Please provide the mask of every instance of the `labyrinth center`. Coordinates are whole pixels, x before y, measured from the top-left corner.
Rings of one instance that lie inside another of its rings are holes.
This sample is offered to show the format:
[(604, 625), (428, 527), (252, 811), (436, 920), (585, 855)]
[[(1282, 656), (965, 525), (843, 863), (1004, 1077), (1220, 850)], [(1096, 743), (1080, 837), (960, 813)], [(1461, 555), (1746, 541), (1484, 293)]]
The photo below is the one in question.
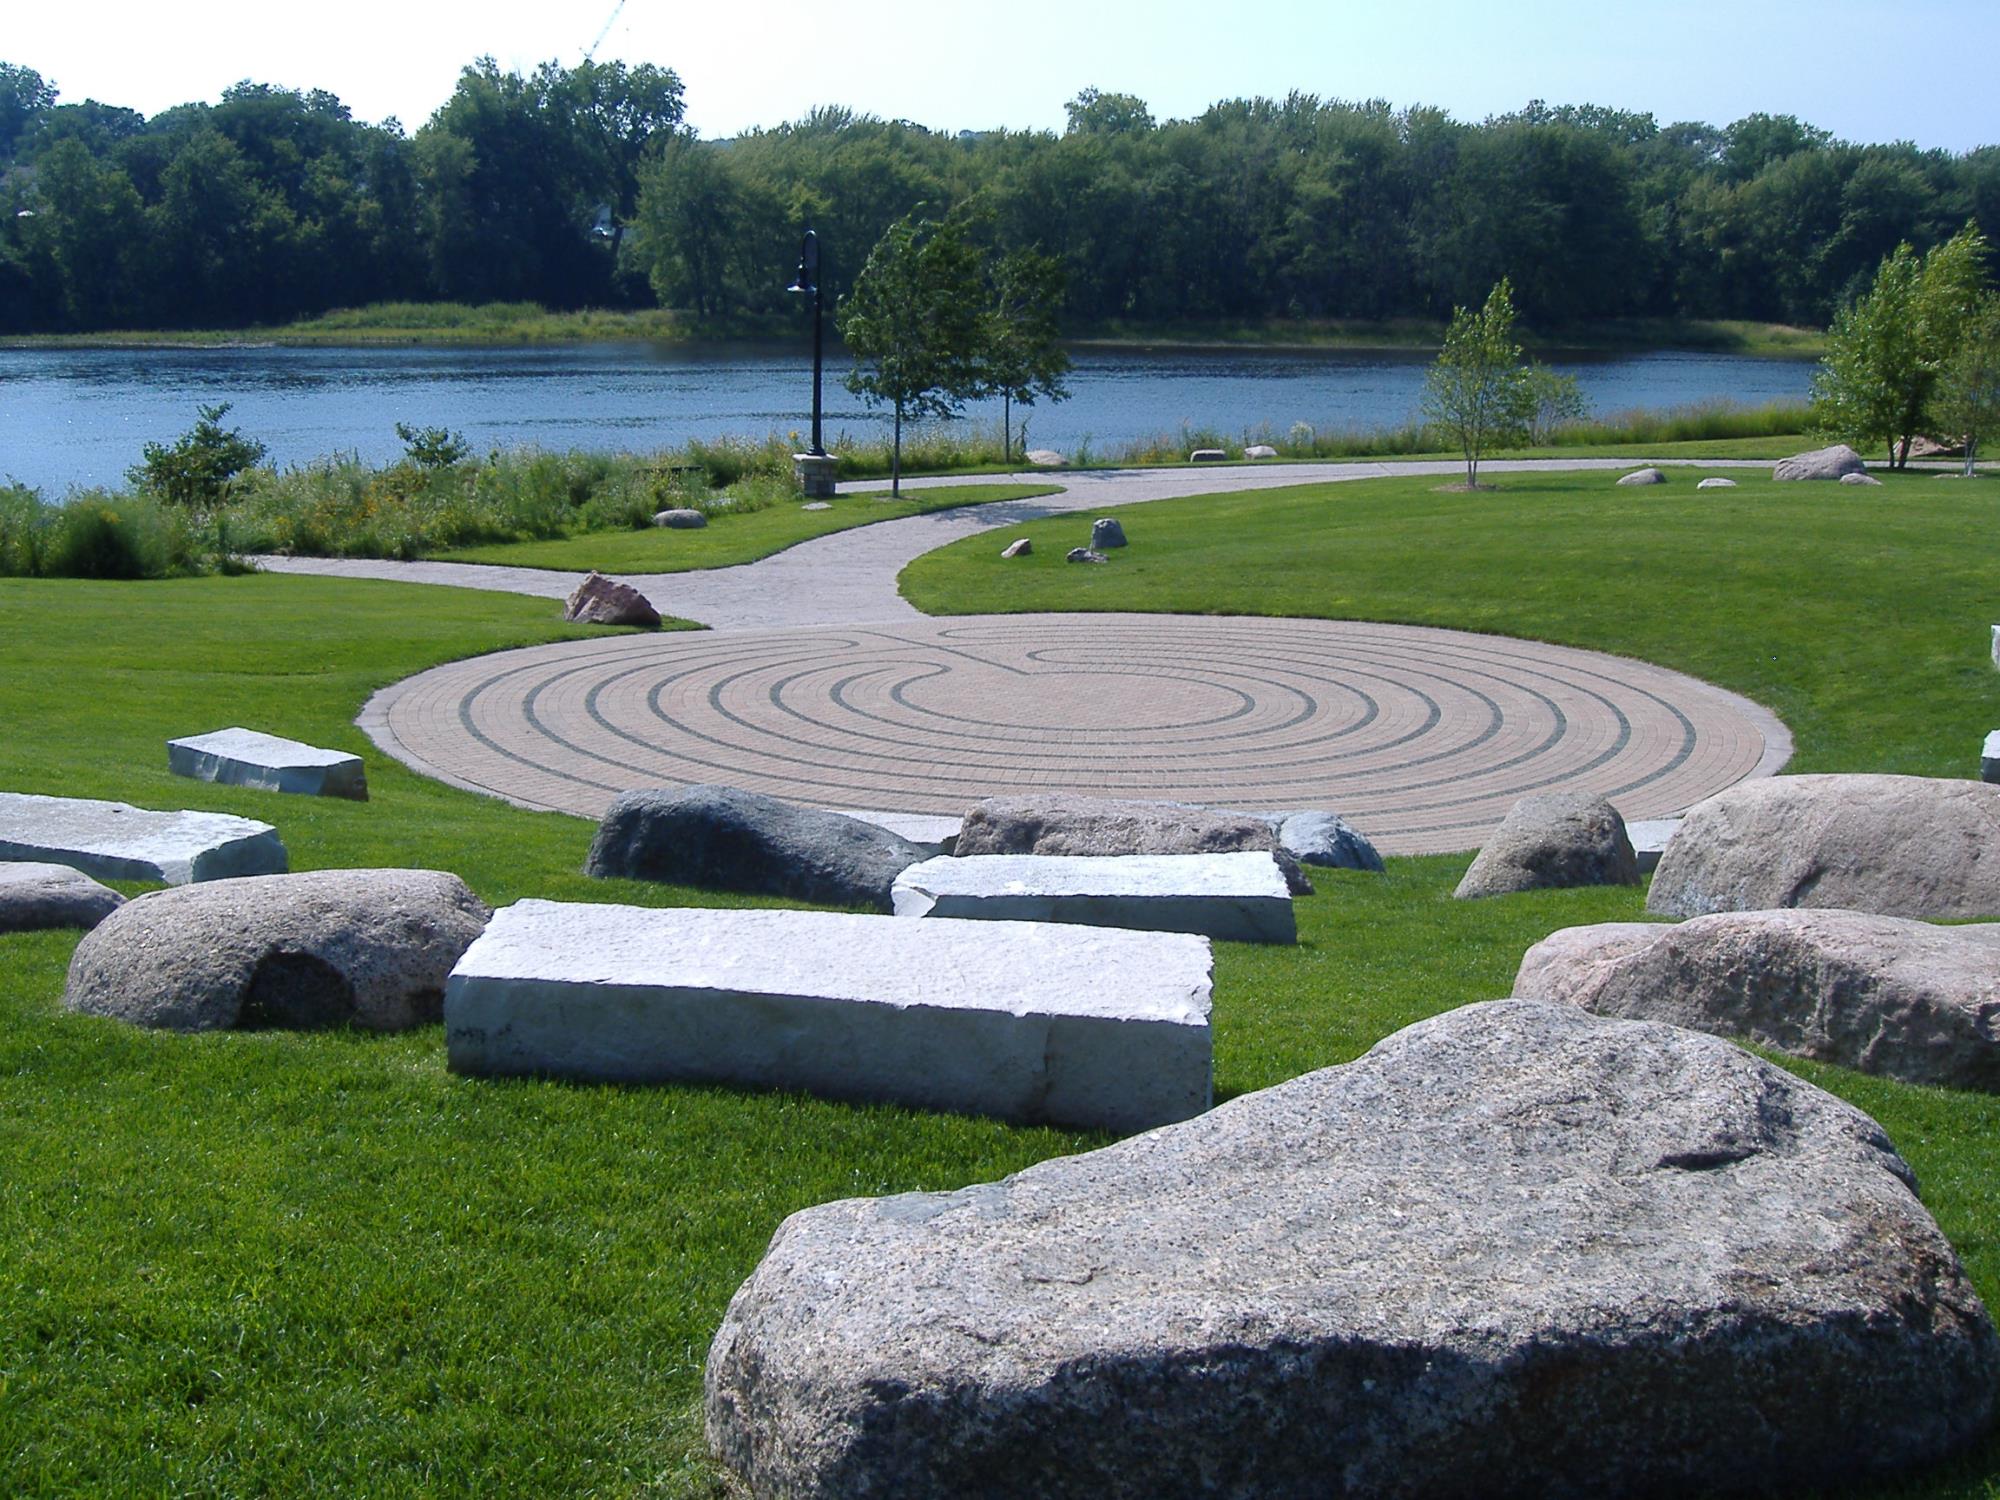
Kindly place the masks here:
[(1414, 627), (1285, 619), (1118, 615), (1009, 615), (753, 632), (683, 632), (568, 642), (447, 664), (384, 691), (361, 721), (380, 746), (425, 773), (529, 806), (597, 817), (621, 790), (699, 782), (725, 783), (820, 807), (957, 815), (983, 796), (1055, 791), (1267, 810), (1310, 807), (1338, 810), (1388, 853), (1473, 849), (1519, 797), (1538, 790), (1583, 788), (1606, 794), (1629, 820), (1669, 815), (1743, 778), (1775, 771), (1791, 748), (1783, 726), (1759, 706), (1688, 676), (1624, 658), (1506, 638)]

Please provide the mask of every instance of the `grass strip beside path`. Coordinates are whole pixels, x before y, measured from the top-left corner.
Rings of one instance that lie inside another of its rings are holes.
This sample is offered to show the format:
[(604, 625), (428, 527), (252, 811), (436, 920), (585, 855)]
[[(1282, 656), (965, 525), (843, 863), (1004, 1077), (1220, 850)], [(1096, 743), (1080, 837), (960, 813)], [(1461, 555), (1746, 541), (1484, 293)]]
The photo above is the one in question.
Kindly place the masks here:
[(814, 538), (859, 526), (968, 505), (1032, 498), (1058, 492), (1058, 485), (970, 484), (905, 491), (900, 499), (890, 501), (887, 490), (836, 496), (825, 510), (807, 510), (801, 502), (782, 502), (760, 510), (714, 516), (704, 528), (688, 530), (665, 528), (591, 533), (542, 541), (482, 545), (436, 553), (437, 560), (625, 574), (680, 572), (750, 563)]

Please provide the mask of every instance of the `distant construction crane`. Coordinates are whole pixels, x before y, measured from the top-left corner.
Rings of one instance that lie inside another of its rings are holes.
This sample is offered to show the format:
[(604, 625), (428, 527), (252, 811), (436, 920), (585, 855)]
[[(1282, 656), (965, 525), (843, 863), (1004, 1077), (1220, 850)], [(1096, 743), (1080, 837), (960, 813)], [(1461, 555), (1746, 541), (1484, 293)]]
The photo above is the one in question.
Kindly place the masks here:
[(583, 62), (591, 62), (597, 49), (602, 45), (625, 6), (627, 0), (617, 0), (607, 20), (583, 55)]

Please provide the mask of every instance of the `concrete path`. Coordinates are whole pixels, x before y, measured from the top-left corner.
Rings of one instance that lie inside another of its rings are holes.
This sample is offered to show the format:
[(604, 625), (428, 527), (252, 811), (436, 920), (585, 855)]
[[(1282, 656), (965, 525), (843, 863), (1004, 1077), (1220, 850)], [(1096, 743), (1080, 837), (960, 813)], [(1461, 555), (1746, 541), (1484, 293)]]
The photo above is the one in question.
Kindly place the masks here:
[[(665, 574), (619, 574), (663, 612), (725, 631), (828, 624), (907, 622), (924, 618), (897, 594), (896, 576), (914, 558), (963, 537), (1048, 516), (1185, 496), (1396, 476), (1445, 476), (1462, 473), (1462, 462), (1408, 462), (1299, 464), (1114, 471), (1070, 474), (1037, 471), (1005, 476), (976, 476), (981, 483), (1064, 484), (1063, 493), (1028, 500), (963, 507), (850, 529), (812, 540), (757, 562), (730, 568)], [(456, 563), (262, 557), (256, 561), (268, 571), (429, 583), (558, 598), (565, 598), (585, 576), (581, 572)], [(1575, 459), (1486, 463), (1482, 472), (1621, 471), (1652, 461), (1667, 466), (1676, 460)], [(1738, 460), (1684, 465), (1706, 469), (1770, 467), (1767, 460)], [(966, 484), (966, 476), (907, 480), (910, 489)], [(844, 492), (880, 488), (879, 480), (841, 486)], [(1088, 541), (1088, 528), (1081, 528), (1078, 545)]]

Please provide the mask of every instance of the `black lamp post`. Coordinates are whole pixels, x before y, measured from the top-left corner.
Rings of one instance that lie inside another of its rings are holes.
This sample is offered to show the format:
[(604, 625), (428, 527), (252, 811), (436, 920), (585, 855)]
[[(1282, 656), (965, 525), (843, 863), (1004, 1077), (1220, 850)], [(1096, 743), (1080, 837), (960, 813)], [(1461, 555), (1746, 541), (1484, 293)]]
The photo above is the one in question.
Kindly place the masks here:
[(822, 441), (822, 384), (823, 324), (819, 277), (819, 249), (815, 231), (808, 227), (804, 232), (795, 282), (787, 288), (788, 292), (810, 295), (813, 321), (813, 379), (811, 443), (809, 453), (814, 456), (825, 456)]

